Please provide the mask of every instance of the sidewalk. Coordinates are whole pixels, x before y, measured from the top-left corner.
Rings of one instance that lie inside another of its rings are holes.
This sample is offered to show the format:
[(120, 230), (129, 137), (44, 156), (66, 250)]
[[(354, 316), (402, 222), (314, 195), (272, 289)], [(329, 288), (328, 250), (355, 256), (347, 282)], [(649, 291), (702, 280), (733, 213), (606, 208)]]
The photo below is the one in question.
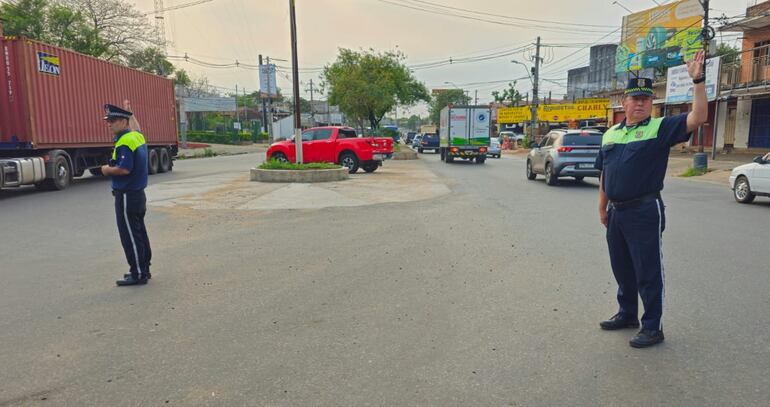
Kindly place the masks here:
[[(205, 151), (208, 149), (212, 151), (215, 155), (232, 155), (256, 153), (265, 152), (269, 146), (268, 144), (233, 145), (212, 144), (207, 143), (208, 147), (182, 149), (181, 144), (177, 156), (187, 158), (200, 158), (205, 156)], [(203, 143), (195, 143), (199, 145)]]

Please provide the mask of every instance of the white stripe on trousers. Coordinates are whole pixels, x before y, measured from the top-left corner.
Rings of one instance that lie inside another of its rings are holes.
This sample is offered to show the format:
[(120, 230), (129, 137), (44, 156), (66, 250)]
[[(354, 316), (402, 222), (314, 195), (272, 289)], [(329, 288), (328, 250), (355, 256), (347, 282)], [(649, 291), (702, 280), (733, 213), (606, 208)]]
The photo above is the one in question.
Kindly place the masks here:
[(124, 217), (128, 231), (132, 244), (134, 253), (136, 266), (138, 271), (138, 277), (141, 278), (143, 274), (141, 268), (139, 260), (138, 253), (131, 227), (128, 216), (127, 211), (127, 194), (123, 193), (124, 203)]
[(660, 199), (656, 199), (659, 217), (659, 247), (660, 265), (662, 285), (661, 302), (661, 315), (660, 319), (659, 330), (663, 330), (663, 312), (665, 301), (665, 275), (663, 261), (662, 231), (662, 215), (661, 204)]

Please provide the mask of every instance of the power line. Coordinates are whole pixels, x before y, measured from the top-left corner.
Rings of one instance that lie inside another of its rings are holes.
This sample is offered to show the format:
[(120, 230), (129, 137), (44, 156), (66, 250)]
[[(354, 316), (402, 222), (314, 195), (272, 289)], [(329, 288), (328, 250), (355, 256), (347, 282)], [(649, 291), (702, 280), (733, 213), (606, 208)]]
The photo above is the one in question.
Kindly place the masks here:
[(162, 13), (167, 11), (171, 11), (190, 7), (214, 1), (215, 0), (197, 0), (190, 2), (181, 4), (174, 6), (167, 7), (162, 9), (149, 12), (142, 13), (143, 16), (147, 16)]

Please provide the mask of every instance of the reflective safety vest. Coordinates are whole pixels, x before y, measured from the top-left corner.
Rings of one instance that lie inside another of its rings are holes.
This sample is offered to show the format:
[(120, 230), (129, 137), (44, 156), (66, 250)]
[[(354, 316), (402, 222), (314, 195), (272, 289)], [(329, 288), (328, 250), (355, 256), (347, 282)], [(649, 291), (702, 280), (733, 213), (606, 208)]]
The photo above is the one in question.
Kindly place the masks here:
[(651, 118), (648, 124), (644, 125), (620, 128), (620, 123), (614, 126), (605, 132), (602, 139), (602, 146), (609, 144), (627, 144), (654, 139), (658, 137), (658, 132), (663, 121), (663, 118)]
[(114, 148), (112, 154), (112, 160), (116, 160), (116, 152), (118, 148), (122, 146), (126, 146), (133, 152), (142, 145), (146, 144), (144, 136), (140, 133), (136, 131), (131, 131), (121, 136), (115, 143)]

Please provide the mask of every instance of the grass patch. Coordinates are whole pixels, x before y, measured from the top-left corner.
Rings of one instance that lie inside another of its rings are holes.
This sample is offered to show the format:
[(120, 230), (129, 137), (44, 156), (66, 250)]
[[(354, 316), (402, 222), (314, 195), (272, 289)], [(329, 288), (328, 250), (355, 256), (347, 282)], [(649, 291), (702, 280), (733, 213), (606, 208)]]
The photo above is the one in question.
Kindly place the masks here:
[(394, 143), (393, 147), (393, 151), (396, 152), (400, 152), (401, 150), (401, 145), (398, 143)]
[(202, 151), (195, 151), (194, 155), (188, 156), (182, 155), (178, 155), (177, 158), (181, 160), (190, 159), (205, 158), (214, 157), (218, 155), (213, 149), (209, 148), (206, 148)]
[(679, 176), (684, 177), (688, 177), (701, 176), (706, 174), (711, 171), (707, 169), (698, 169), (691, 167), (684, 172)]
[(272, 159), (261, 164), (258, 168), (268, 170), (323, 170), (338, 169), (342, 167), (331, 163), (313, 163), (299, 164), (287, 162), (283, 162)]

